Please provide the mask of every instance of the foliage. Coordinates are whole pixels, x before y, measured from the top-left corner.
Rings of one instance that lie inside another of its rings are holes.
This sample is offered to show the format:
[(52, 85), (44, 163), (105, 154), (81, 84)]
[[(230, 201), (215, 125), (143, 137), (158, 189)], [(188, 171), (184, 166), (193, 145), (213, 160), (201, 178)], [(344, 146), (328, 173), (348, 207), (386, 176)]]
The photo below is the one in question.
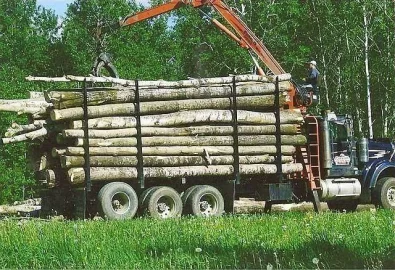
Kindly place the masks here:
[[(0, 1), (0, 81), (1, 99), (7, 99), (24, 98), (28, 97), (28, 89), (33, 88), (31, 84), (25, 82), (24, 77), (31, 74), (51, 75), (50, 71), (53, 66), (52, 62), (53, 56), (51, 53), (51, 49), (56, 39), (56, 17), (53, 12), (42, 8), (36, 8), (36, 1), (23, 1), (9, 0), (11, 1)], [(1, 203), (18, 199), (22, 199), (23, 195), (28, 196), (32, 196), (30, 191), (34, 184), (31, 175), (33, 173), (26, 169), (25, 149), (25, 145), (0, 146), (0, 201)], [(26, 121), (23, 116), (17, 117), (13, 114), (2, 113), (0, 120), (0, 124), (2, 132), (15, 120)], [(28, 192), (24, 193), (25, 188)]]
[(393, 268), (395, 264), (395, 213), (390, 211), (371, 212), (367, 211), (352, 214), (326, 213), (318, 215), (311, 213), (279, 213), (268, 216), (235, 216), (206, 219), (188, 218), (167, 220), (138, 219), (127, 221), (100, 221), (70, 222), (6, 221), (0, 222), (0, 236), (2, 243), (0, 250), (0, 261), (4, 268), (85, 268), (106, 269), (110, 268), (157, 269), (249, 269), (263, 268), (272, 269), (342, 269)]

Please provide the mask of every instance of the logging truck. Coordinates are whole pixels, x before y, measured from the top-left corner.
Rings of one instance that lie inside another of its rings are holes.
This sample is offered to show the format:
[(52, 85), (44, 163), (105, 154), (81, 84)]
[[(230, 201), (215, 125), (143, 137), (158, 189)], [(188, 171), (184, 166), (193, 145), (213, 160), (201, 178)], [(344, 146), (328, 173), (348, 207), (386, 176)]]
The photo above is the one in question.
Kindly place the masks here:
[[(363, 138), (358, 140), (354, 137), (352, 118), (348, 115), (338, 115), (329, 111), (318, 117), (307, 113), (307, 107), (316, 101), (311, 92), (296, 86), (260, 40), (245, 24), (230, 7), (220, 0), (173, 0), (127, 17), (115, 25), (121, 28), (188, 5), (198, 8), (205, 6), (211, 7), (223, 17), (231, 30), (217, 20), (211, 19), (217, 27), (250, 52), (259, 75), (237, 75), (228, 77), (195, 79), (174, 82), (129, 80), (107, 77), (83, 77), (69, 76), (58, 81), (79, 81), (82, 87), (68, 91), (50, 90), (45, 93), (45, 101), (39, 108), (26, 109), (36, 120), (28, 125), (9, 130), (11, 138), (3, 138), (3, 143), (40, 137), (42, 141), (34, 146), (32, 152), (37, 178), (47, 186), (42, 192), (42, 211), (45, 215), (52, 212), (60, 214), (71, 213), (73, 217), (83, 218), (99, 214), (109, 219), (126, 219), (142, 213), (159, 218), (177, 217), (183, 214), (199, 216), (219, 216), (225, 212), (233, 213), (235, 199), (246, 197), (265, 202), (265, 211), (269, 212), (273, 204), (309, 201), (313, 203), (315, 210), (320, 211), (321, 202), (327, 202), (329, 209), (339, 211), (354, 211), (358, 204), (374, 203), (377, 207), (395, 209), (395, 146), (390, 140), (373, 141)], [(105, 68), (110, 69), (110, 74), (117, 74), (110, 62), (98, 60), (96, 69)], [(96, 86), (92, 83), (113, 83), (108, 87)], [(263, 62), (269, 71), (265, 73), (258, 61)], [(101, 29), (97, 35), (114, 28), (114, 24), (110, 29)], [(46, 80), (29, 76), (29, 80)], [(22, 129), (30, 133), (19, 135)]]

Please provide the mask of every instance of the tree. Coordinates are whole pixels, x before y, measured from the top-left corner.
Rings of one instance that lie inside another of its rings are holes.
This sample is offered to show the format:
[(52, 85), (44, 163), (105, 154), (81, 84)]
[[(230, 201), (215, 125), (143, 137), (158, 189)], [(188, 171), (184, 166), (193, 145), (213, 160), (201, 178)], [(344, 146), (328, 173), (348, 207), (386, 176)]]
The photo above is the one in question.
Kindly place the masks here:
[[(45, 9), (36, 7), (36, 1), (26, 0), (10, 0), (0, 2), (0, 84), (1, 94), (0, 98), (4, 99), (15, 98), (26, 98), (28, 89), (33, 88), (32, 84), (26, 83), (24, 77), (31, 74), (51, 75), (51, 61), (53, 56), (51, 52), (51, 47), (56, 38), (56, 17), (54, 13)], [(26, 169), (25, 146), (21, 144), (20, 145), (4, 146), (0, 147), (0, 202), (4, 202), (23, 198), (23, 193), (21, 189), (30, 187), (34, 185), (30, 171)], [(26, 120), (21, 117), (15, 119), (15, 115), (2, 113), (0, 120), (0, 130), (3, 133), (13, 120)]]

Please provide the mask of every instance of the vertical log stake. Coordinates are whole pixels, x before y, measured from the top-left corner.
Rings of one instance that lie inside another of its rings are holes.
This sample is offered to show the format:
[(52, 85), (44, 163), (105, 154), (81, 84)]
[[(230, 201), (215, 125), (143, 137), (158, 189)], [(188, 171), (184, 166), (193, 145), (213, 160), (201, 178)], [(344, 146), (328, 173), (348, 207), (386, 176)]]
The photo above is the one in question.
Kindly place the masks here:
[(145, 182), (143, 168), (143, 161), (142, 144), (141, 119), (140, 106), (139, 85), (139, 83), (137, 79), (135, 82), (135, 100), (136, 122), (136, 126), (137, 132), (136, 136), (137, 142), (137, 166), (138, 182), (140, 183), (140, 187), (143, 189), (145, 185)]

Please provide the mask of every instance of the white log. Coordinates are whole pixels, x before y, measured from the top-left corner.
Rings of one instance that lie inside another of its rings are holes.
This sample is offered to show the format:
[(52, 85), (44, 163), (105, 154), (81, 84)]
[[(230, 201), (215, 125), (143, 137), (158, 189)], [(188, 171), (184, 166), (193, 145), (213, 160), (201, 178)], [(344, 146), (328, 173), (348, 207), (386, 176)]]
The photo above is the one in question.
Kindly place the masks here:
[[(179, 177), (210, 176), (230, 176), (234, 173), (233, 166), (229, 165), (214, 165), (212, 166), (192, 166), (170, 167), (145, 167), (143, 172), (145, 178), (172, 178)], [(91, 181), (125, 180), (129, 181), (137, 178), (137, 169), (134, 167), (91, 167), (90, 172)], [(240, 164), (240, 175), (265, 175), (274, 174), (278, 171), (276, 165), (268, 164)], [(85, 180), (85, 173), (83, 168), (72, 168), (68, 170), (68, 179), (71, 184), (82, 184)], [(297, 163), (293, 164), (283, 164), (282, 169), (284, 174), (288, 174), (302, 171), (303, 167), (302, 164)]]
[[(141, 89), (140, 94), (140, 101), (144, 102), (149, 101), (174, 100), (205, 99), (231, 97), (232, 89), (229, 85), (219, 85), (217, 86), (178, 88), (165, 88)], [(102, 88), (97, 88), (93, 91), (89, 91), (87, 99), (89, 105), (97, 105), (109, 103), (126, 103), (135, 101), (135, 90), (126, 87), (121, 89), (114, 88), (114, 87), (108, 89), (100, 90)], [(47, 101), (52, 103), (56, 109), (62, 109), (83, 106), (83, 94), (81, 89), (73, 89), (73, 91), (46, 91), (45, 96)], [(274, 94), (275, 86), (273, 83), (260, 83), (252, 82), (250, 83), (238, 83), (236, 90), (236, 96), (248, 96)], [(291, 90), (291, 84), (289, 81), (279, 82), (279, 90), (282, 92)], [(285, 96), (286, 92), (281, 94)]]
[(33, 81), (50, 82), (70, 82), (70, 80), (65, 77), (42, 77), (32, 76), (30, 75), (24, 78), (28, 81)]
[[(146, 102), (142, 102), (140, 106), (140, 113), (144, 115), (147, 114), (159, 114), (176, 112), (181, 111), (188, 111), (208, 109), (226, 110), (231, 108), (232, 104), (230, 98), (214, 98), (212, 99), (201, 99), (179, 100), (160, 101)], [(88, 106), (87, 110), (89, 118), (93, 118), (109, 116), (125, 116), (134, 115), (136, 111), (135, 103), (121, 103), (119, 104), (109, 104), (94, 106)], [(249, 96), (237, 97), (237, 108), (245, 110), (261, 110), (272, 108), (274, 104), (274, 95), (265, 95), (263, 96)], [(54, 121), (59, 121), (69, 119), (82, 119), (84, 115), (84, 111), (83, 107), (75, 107), (61, 110), (54, 109), (50, 113), (51, 119)], [(280, 104), (284, 104), (285, 100), (282, 96), (280, 99)]]
[[(194, 155), (199, 156), (203, 156), (207, 154), (210, 156), (223, 155), (232, 155), (234, 151), (233, 146), (215, 146), (217, 147), (209, 146), (167, 146), (163, 147), (143, 147), (142, 150), (143, 155), (158, 156), (162, 156), (185, 155), (190, 156)], [(90, 155), (93, 156), (120, 156), (137, 155), (137, 147), (89, 147)], [(249, 155), (276, 154), (276, 146), (239, 146), (239, 155)], [(84, 155), (84, 148), (80, 147), (69, 147), (65, 148), (53, 148), (52, 153), (54, 157), (61, 155), (75, 155), (77, 156)], [(295, 146), (281, 146), (281, 151), (283, 155), (292, 155), (295, 151)]]
[[(151, 167), (152, 166), (168, 167), (179, 166), (194, 166), (223, 165), (232, 165), (234, 161), (233, 156), (208, 156), (204, 157), (198, 156), (143, 156), (143, 165)], [(124, 167), (137, 166), (138, 160), (136, 156), (90, 156), (90, 166), (95, 167)], [(261, 155), (259, 156), (240, 156), (239, 163), (242, 164), (258, 164), (275, 163), (275, 156)], [(83, 156), (62, 156), (60, 159), (62, 168), (80, 167), (85, 165), (85, 160)], [(293, 156), (282, 156), (282, 163), (288, 163), (293, 162)]]
[[(146, 127), (165, 127), (186, 125), (193, 124), (195, 125), (200, 124), (228, 123), (232, 123), (232, 112), (227, 110), (196, 110), (194, 111), (185, 111), (167, 114), (157, 115), (147, 115), (141, 117), (141, 126)], [(115, 128), (115, 129), (136, 127), (136, 117), (100, 117), (102, 118), (90, 119), (88, 121), (88, 128), (95, 129), (108, 129)], [(275, 124), (275, 117), (274, 113), (266, 113), (238, 110), (238, 124), (251, 124), (260, 125)], [(297, 124), (303, 122), (303, 118), (299, 109), (294, 109), (281, 111), (280, 124)], [(71, 121), (70, 128), (73, 129), (82, 128), (82, 120)]]
[[(194, 135), (192, 136), (201, 135), (229, 135), (233, 134), (233, 127), (229, 126), (196, 126), (194, 127), (181, 127), (177, 128), (155, 127), (142, 127), (141, 132), (142, 136), (183, 136)], [(124, 129), (106, 129), (102, 130), (94, 129), (90, 129), (88, 133), (90, 138), (112, 138), (131, 137), (137, 135), (137, 128), (126, 128)], [(240, 135), (245, 134), (275, 134), (276, 130), (274, 125), (266, 125), (262, 126), (238, 126), (238, 132)], [(85, 135), (83, 129), (66, 129), (62, 131), (62, 135), (66, 138), (83, 138)], [(280, 132), (283, 134), (296, 134), (298, 130), (298, 125), (294, 124), (285, 124), (280, 127)]]
[[(233, 136), (173, 136), (175, 137), (167, 136), (156, 136), (152, 137), (142, 137), (142, 146), (199, 146), (203, 145), (218, 146), (234, 145)], [(239, 136), (238, 141), (239, 145), (245, 146), (276, 145), (276, 135), (251, 135), (249, 136)], [(91, 139), (89, 141), (89, 145), (97, 147), (98, 146), (106, 147), (115, 146), (137, 146), (137, 140), (135, 137), (127, 138)], [(304, 145), (307, 141), (305, 135), (281, 135), (281, 145)], [(85, 139), (83, 138), (77, 138), (76, 141), (75, 146), (83, 146)]]
[(43, 127), (43, 124), (41, 122), (33, 123), (34, 124), (21, 125), (17, 123), (13, 122), (15, 123), (12, 123), (11, 128), (8, 128), (6, 134), (5, 132), (5, 137), (12, 137), (22, 133), (30, 132), (41, 128)]
[(44, 100), (26, 99), (24, 99), (19, 100), (0, 100), (0, 111), (17, 112), (15, 113), (22, 114), (31, 114), (35, 116), (40, 116), (38, 115), (46, 114), (47, 109), (51, 107), (53, 105), (49, 103), (48, 103)]
[(2, 143), (5, 144), (13, 143), (18, 142), (26, 141), (30, 140), (31, 141), (37, 139), (43, 139), (44, 136), (48, 133), (47, 129), (43, 127), (44, 128), (27, 133), (23, 134), (8, 138), (2, 138)]

